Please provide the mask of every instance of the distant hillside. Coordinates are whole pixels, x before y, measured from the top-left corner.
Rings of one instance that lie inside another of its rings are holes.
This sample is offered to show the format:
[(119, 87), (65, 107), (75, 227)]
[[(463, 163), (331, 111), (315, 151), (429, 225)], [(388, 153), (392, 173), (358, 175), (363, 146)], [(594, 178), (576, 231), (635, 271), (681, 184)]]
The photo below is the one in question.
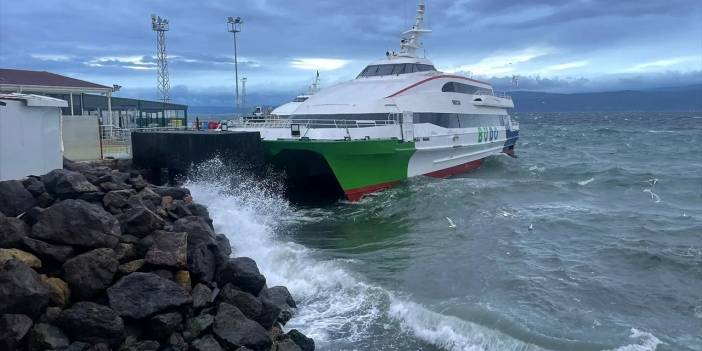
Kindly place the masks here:
[(516, 112), (553, 112), (618, 111), (702, 111), (702, 84), (680, 87), (670, 87), (653, 89), (642, 91), (623, 91), (563, 94), (538, 92), (516, 91), (508, 93), (513, 97)]

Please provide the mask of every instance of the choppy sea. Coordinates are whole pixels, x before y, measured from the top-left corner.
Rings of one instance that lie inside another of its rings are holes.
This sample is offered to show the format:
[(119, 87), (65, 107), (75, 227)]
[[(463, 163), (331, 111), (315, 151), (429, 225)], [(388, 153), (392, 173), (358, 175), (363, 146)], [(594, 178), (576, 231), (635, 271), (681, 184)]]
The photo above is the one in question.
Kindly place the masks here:
[(313, 337), (321, 350), (702, 350), (702, 154), (702, 113), (631, 113), (521, 114), (514, 116), (521, 124), (521, 137), (516, 149), (519, 158), (494, 157), (473, 173), (446, 180), (417, 178), (357, 203), (340, 202), (319, 207), (289, 203), (278, 185), (239, 177), (233, 183), (213, 165), (188, 182), (195, 198), (209, 207), (217, 231), (229, 237), (236, 255), (253, 257), (271, 285), (287, 285), (298, 302), (299, 310), (286, 329), (296, 328)]

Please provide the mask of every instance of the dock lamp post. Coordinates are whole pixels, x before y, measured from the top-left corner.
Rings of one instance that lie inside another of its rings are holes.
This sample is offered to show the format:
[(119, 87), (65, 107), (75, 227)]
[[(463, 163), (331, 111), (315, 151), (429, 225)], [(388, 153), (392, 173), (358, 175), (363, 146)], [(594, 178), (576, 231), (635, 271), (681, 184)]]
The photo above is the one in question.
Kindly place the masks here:
[(236, 89), (235, 100), (235, 108), (236, 106), (235, 114), (239, 112), (240, 107), (239, 92), (238, 65), (237, 48), (237, 43), (236, 41), (237, 33), (241, 32), (242, 21), (240, 17), (227, 17), (228, 31), (234, 34), (234, 51), (235, 55), (234, 59), (235, 63), (235, 85)]

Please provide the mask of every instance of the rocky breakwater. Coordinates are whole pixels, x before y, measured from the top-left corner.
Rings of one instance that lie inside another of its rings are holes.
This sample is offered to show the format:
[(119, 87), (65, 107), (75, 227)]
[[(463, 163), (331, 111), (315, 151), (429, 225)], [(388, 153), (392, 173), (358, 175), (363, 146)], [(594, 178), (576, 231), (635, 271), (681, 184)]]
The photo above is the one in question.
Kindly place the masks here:
[(268, 287), (255, 262), (248, 257), (231, 257), (231, 245), (224, 235), (216, 234), (206, 208), (192, 201), (189, 191), (185, 188), (152, 186), (137, 173), (69, 163), (63, 168), (39, 177), (31, 176), (24, 180), (0, 182), (0, 350), (239, 350), (308, 351), (314, 349), (314, 342), (296, 330), (284, 332), (283, 327), (295, 311), (295, 302), (285, 286)]

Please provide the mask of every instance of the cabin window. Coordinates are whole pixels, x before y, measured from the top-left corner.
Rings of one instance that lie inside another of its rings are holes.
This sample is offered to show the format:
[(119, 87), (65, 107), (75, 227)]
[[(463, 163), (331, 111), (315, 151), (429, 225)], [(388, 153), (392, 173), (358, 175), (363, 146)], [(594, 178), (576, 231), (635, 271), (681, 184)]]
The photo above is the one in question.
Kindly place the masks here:
[(416, 64), (408, 63), (406, 64), (396, 64), (376, 65), (372, 65), (368, 66), (360, 73), (358, 77), (368, 77), (377, 76), (396, 75), (417, 72), (432, 71), (436, 71), (435, 67), (431, 65), (421, 64)]
[(307, 100), (309, 98), (307, 97), (297, 97), (292, 101), (295, 102), (303, 102)]
[(455, 82), (448, 82), (442, 86), (442, 92), (452, 92), (465, 94), (488, 93), (492, 92), (490, 90), (471, 85)]

